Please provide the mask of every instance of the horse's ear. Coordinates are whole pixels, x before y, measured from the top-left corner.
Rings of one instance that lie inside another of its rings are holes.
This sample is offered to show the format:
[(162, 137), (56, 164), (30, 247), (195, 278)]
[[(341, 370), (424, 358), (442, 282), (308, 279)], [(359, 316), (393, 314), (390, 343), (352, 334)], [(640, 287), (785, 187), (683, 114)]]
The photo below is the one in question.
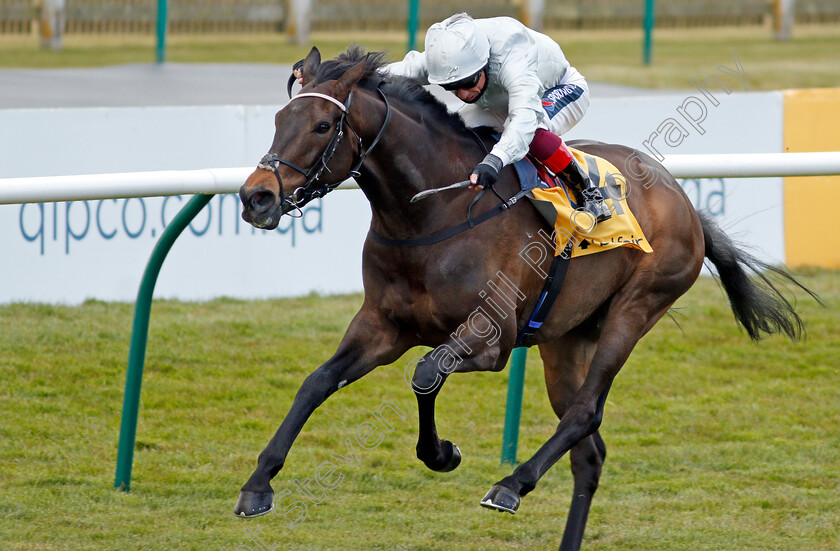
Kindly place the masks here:
[(345, 101), (353, 87), (359, 82), (366, 72), (366, 63), (367, 59), (363, 59), (344, 73), (338, 80), (333, 94), (341, 101)]
[(321, 62), (321, 56), (319, 50), (313, 46), (306, 58), (305, 58), (302, 71), (303, 81), (304, 86), (311, 82)]

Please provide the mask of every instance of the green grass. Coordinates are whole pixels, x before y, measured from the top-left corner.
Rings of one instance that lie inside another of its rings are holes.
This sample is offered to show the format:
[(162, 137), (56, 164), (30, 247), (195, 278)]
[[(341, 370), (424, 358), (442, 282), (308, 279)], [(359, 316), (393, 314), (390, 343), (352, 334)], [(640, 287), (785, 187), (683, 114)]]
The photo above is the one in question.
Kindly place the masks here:
[[(716, 73), (720, 64), (736, 71), (732, 52), (736, 52), (749, 81), (750, 90), (769, 90), (793, 88), (840, 87), (840, 58), (836, 53), (840, 48), (840, 26), (799, 26), (793, 39), (788, 42), (773, 41), (771, 29), (764, 27), (736, 27), (680, 29), (662, 29), (655, 32), (653, 63), (645, 67), (641, 61), (641, 33), (618, 31), (579, 35), (572, 41), (563, 41), (563, 35), (553, 35), (563, 47), (568, 59), (581, 70), (588, 80), (595, 82), (610, 82), (648, 88), (691, 88), (690, 79), (695, 79), (701, 82), (708, 76)], [(727, 77), (727, 82), (734, 86), (739, 86), (734, 77)]]
[[(0, 67), (17, 68), (92, 67), (129, 63), (152, 63), (155, 59), (155, 37), (142, 35), (67, 35), (64, 40), (64, 47), (61, 51), (40, 50), (36, 37), (0, 36)], [(167, 40), (167, 61), (181, 63), (292, 63), (306, 56), (312, 45), (298, 46), (292, 44), (281, 34), (220, 34), (172, 35)], [(324, 58), (335, 56), (354, 41), (364, 44), (370, 50), (387, 50), (397, 52), (400, 56), (405, 50), (405, 40), (394, 34), (380, 34), (365, 36), (340, 34), (336, 35), (313, 36)]]
[[(597, 30), (548, 32), (560, 43), (571, 62), (593, 82), (607, 82), (652, 88), (690, 88), (690, 79), (704, 79), (721, 65), (733, 68), (732, 51), (737, 52), (753, 90), (840, 86), (840, 25), (797, 25), (792, 41), (784, 42), (773, 41), (770, 27), (725, 27), (657, 30), (655, 34), (653, 66), (645, 67), (641, 62), (642, 34), (640, 30)], [(13, 68), (84, 67), (131, 63), (150, 63), (154, 61), (155, 40), (153, 36), (133, 35), (71, 35), (65, 35), (64, 49), (60, 51), (40, 50), (36, 36), (0, 36), (0, 67)], [(311, 45), (297, 46), (290, 44), (283, 34), (171, 35), (168, 40), (167, 61), (186, 63), (291, 63), (305, 56)], [(355, 41), (371, 50), (389, 50), (392, 59), (400, 59), (405, 51), (405, 33), (313, 33), (311, 42), (319, 47), (325, 57), (332, 57)], [(417, 41), (422, 45), (422, 34)]]
[[(399, 549), (423, 550), (552, 549), (558, 544), (572, 488), (567, 459), (562, 459), (524, 500), (516, 516), (491, 513), (477, 504), (488, 488), (512, 468), (498, 465), (507, 374), (473, 374), (451, 377), (438, 400), (439, 433), (459, 444), (464, 454), (463, 464), (451, 474), (432, 473), (414, 458), (417, 406), (403, 378), (403, 367), (422, 350), (411, 351), (394, 365), (381, 368), (329, 399), (307, 423), (274, 483), (275, 491), (294, 490), (293, 480), (313, 479), (318, 466), (334, 453), (346, 453), (345, 442), (385, 399), (406, 412), (406, 420), (391, 416), (394, 429), (375, 450), (356, 449), (359, 465), (341, 468), (345, 480), (293, 530), (285, 527), (297, 514), (244, 521), (231, 515), (235, 499), (305, 376), (331, 354), (361, 300), (360, 295), (249, 302), (225, 299), (204, 303), (154, 302), (131, 493), (118, 492), (112, 487), (132, 311), (131, 305), (91, 301), (77, 307), (18, 304), (0, 307), (0, 547), (5, 550), (214, 550), (252, 544), (244, 530), (259, 529), (262, 542), (294, 550)], [(827, 309), (800, 293), (798, 307), (809, 331), (807, 341), (790, 342), (778, 337), (753, 345), (735, 325), (725, 299), (712, 280), (703, 277), (678, 304), (678, 326), (666, 318), (641, 342), (620, 374), (608, 399), (602, 433), (610, 450), (585, 541), (585, 549), (604, 551), (644, 550), (835, 551), (840, 543), (840, 371), (837, 329), (840, 324), (840, 272), (806, 270), (801, 280), (820, 294)], [(533, 349), (528, 360), (519, 456), (524, 460), (551, 434), (556, 423), (545, 395), (538, 355)]]

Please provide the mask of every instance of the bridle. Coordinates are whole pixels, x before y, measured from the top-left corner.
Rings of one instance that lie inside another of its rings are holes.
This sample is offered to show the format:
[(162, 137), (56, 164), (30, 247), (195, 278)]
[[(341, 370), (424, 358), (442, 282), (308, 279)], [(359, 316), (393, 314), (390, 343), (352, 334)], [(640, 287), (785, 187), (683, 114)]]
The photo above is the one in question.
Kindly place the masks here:
[[(342, 111), (334, 132), (321, 156), (308, 170), (271, 152), (267, 153), (260, 161), (258, 168), (273, 172), (279, 184), (280, 203), (281, 213), (288, 204), (289, 209), (286, 213), (296, 218), (303, 215), (301, 208), (314, 198), (322, 197), (339, 186), (346, 177), (334, 183), (314, 188), (324, 170), (331, 173), (328, 166), (344, 136), (344, 125), (353, 132), (357, 141), (359, 159), (348, 172), (347, 177), (360, 177), (359, 171), (367, 156), (378, 144), (389, 124), (391, 116), (391, 109), (387, 97), (381, 89), (382, 81), (377, 86), (377, 90), (386, 106), (386, 113), (382, 126), (369, 147), (365, 150), (360, 136), (350, 125), (347, 118), (353, 95), (351, 91), (345, 104), (330, 95), (313, 92), (301, 93), (291, 98), (289, 102), (302, 98), (310, 97), (319, 98), (334, 104)], [(500, 204), (494, 208), (475, 217), (471, 215), (472, 207), (484, 192), (479, 192), (470, 205), (465, 222), (428, 236), (408, 239), (394, 239), (384, 238), (371, 231), (371, 238), (381, 245), (401, 247), (411, 247), (426, 246), (440, 242), (482, 223), (509, 209), (525, 196), (528, 190), (522, 190), (507, 200), (503, 199), (491, 186), (492, 191), (500, 199)], [(306, 182), (297, 188), (289, 196), (285, 195), (279, 170), (281, 163), (306, 176)], [(478, 143), (487, 154), (487, 147), (474, 131), (470, 130)], [(297, 216), (290, 213), (297, 210)]]
[[(379, 142), (390, 122), (391, 110), (387, 97), (381, 89), (382, 81), (376, 88), (386, 105), (386, 113), (384, 121), (374, 140), (366, 150), (358, 133), (350, 126), (347, 116), (352, 100), (354, 91), (350, 91), (345, 104), (331, 96), (316, 92), (300, 93), (290, 99), (290, 103), (295, 100), (308, 97), (320, 98), (336, 105), (341, 111), (341, 115), (329, 142), (320, 157), (309, 169), (305, 169), (292, 162), (287, 160), (272, 152), (267, 153), (258, 164), (258, 168), (272, 171), (278, 181), (281, 213), (288, 204), (290, 216), (299, 217), (303, 215), (301, 208), (313, 199), (323, 196), (335, 189), (348, 177), (360, 177), (359, 171), (367, 156)], [(333, 173), (328, 167), (345, 134), (344, 125), (356, 136), (358, 160), (348, 172), (347, 176), (333, 183), (315, 187), (323, 172)], [(279, 172), (280, 163), (304, 175), (306, 182), (294, 190), (291, 195), (286, 196), (283, 190), (283, 185)], [(297, 216), (290, 213), (297, 210)]]

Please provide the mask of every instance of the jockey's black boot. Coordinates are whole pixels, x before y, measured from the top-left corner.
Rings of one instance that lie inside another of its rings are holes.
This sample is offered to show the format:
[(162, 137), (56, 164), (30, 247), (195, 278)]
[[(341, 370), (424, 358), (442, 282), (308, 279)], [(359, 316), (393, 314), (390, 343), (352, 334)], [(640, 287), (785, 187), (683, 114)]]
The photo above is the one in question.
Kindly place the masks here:
[(603, 196), (600, 190), (591, 180), (588, 175), (578, 163), (576, 159), (573, 158), (566, 168), (557, 173), (563, 180), (569, 183), (579, 191), (584, 200), (583, 209), (593, 215), (597, 223), (608, 220), (612, 217), (612, 213), (610, 209), (606, 204)]

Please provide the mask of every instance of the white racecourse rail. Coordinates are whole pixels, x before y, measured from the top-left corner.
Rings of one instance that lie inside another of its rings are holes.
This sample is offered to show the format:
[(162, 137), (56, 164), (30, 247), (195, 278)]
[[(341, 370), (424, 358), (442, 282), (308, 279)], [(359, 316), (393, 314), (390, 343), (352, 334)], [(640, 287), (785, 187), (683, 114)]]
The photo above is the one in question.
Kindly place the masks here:
[[(87, 201), (100, 201), (96, 211), (96, 225), (100, 225), (99, 212), (103, 201), (124, 198), (176, 196), (190, 194), (221, 194), (217, 210), (221, 211), (223, 198), (235, 193), (253, 170), (252, 167), (192, 170), (17, 178), (0, 180), (0, 204), (16, 204), (39, 203), (41, 218), (41, 256), (44, 257), (44, 202), (66, 201), (66, 218), (65, 253), (69, 254), (71, 239), (78, 239), (81, 234), (71, 229), (71, 204), (83, 200), (88, 210), (85, 233), (90, 225), (91, 216)], [(683, 155), (672, 155), (665, 158), (664, 164), (675, 177), (687, 179), (712, 178), (741, 178), (771, 176), (798, 176), (840, 174), (840, 152), (810, 153)], [(20, 212), (20, 232), (32, 242), (38, 234), (26, 234), (23, 209)], [(341, 184), (340, 189), (359, 188), (354, 180), (348, 179)], [(320, 204), (317, 208), (317, 227), (319, 231), (323, 217), (323, 208)], [(358, 286), (331, 290), (344, 291), (360, 290)], [(57, 239), (57, 221), (53, 221), (53, 238)], [(305, 219), (300, 221), (304, 232), (309, 230)], [(53, 202), (53, 219), (57, 218), (57, 205)], [(292, 220), (283, 233), (289, 232), (296, 221)], [(219, 234), (222, 234), (221, 212), (219, 212)], [(160, 213), (163, 219), (166, 206), (165, 200)], [(304, 216), (313, 217), (312, 210), (306, 210)], [(107, 238), (109, 234), (100, 228), (99, 232)], [(131, 234), (124, 219), (125, 232)], [(145, 223), (146, 212), (143, 206), (143, 219)], [(118, 231), (114, 229), (110, 233), (111, 237)], [(232, 202), (238, 209), (238, 200)], [(209, 219), (204, 230), (210, 227)], [(297, 289), (296, 294), (306, 289)], [(30, 273), (27, 277), (38, 277)], [(193, 230), (194, 235), (202, 234)], [(224, 252), (214, 251), (224, 256)], [(339, 204), (341, 199), (334, 197)]]
[[(0, 180), (0, 204), (9, 204), (167, 196), (190, 194), (215, 194), (238, 193), (240, 187), (254, 167), (241, 167), (175, 171), (159, 171), (44, 177), (16, 178)], [(743, 178), (777, 176), (801, 176), (832, 175), (840, 173), (840, 152), (813, 152), (807, 153), (669, 155), (663, 163), (675, 178)], [(354, 180), (346, 179), (338, 189), (359, 189)]]
[[(299, 220), (285, 217), (275, 231), (256, 230), (241, 220), (237, 190), (271, 143), (278, 105), (118, 108), (0, 109), (0, 204), (0, 218), (0, 304), (17, 301), (77, 304), (87, 299), (134, 301), (146, 262), (160, 234), (193, 193), (217, 193), (176, 242), (158, 278), (154, 297), (198, 301), (226, 295), (243, 299), (361, 291), (361, 247), (370, 222), (370, 208), (362, 192), (350, 189), (310, 203)], [(664, 158), (695, 206), (710, 213), (732, 237), (750, 246), (763, 261), (785, 263), (783, 178), (777, 176), (743, 177), (749, 174), (812, 174), (838, 171), (822, 165), (826, 156), (806, 157), (803, 166), (794, 166), (799, 154), (784, 154), (782, 92), (738, 92), (738, 82), (723, 76), (734, 92), (714, 91), (715, 101), (698, 108), (707, 96), (697, 91), (648, 97), (593, 98), (586, 117), (565, 136), (625, 144)], [(749, 168), (733, 170), (728, 153), (769, 154), (773, 157), (736, 157), (753, 162)], [(683, 164), (711, 153), (716, 160), (692, 167)], [(65, 174), (122, 173), (72, 178)], [(248, 167), (216, 170), (191, 170), (199, 167)], [(139, 171), (153, 171), (151, 179)]]

